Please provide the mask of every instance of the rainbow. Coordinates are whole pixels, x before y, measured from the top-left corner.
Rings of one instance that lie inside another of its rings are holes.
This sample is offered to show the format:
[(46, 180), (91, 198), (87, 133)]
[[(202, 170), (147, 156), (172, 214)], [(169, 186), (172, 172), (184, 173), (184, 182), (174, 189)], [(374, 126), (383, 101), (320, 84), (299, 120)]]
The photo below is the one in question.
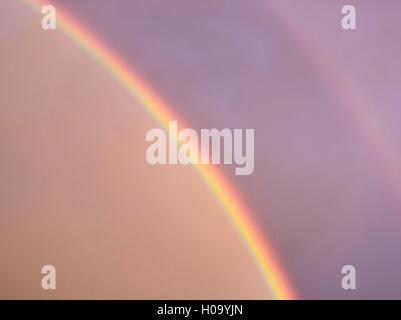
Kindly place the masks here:
[[(261, 273), (264, 280), (270, 289), (275, 299), (296, 299), (295, 294), (287, 280), (283, 270), (268, 241), (261, 233), (248, 210), (224, 177), (215, 167), (200, 165), (193, 165), (224, 209), (251, 253)], [(137, 72), (130, 67), (114, 52), (110, 49), (105, 47), (88, 29), (69, 15), (66, 10), (57, 5), (57, 27), (93, 59), (136, 100), (140, 103), (149, 114), (162, 126), (167, 130), (169, 120), (174, 119), (184, 127), (184, 121), (175, 115), (170, 107), (145, 83)], [(24, 0), (22, 1), (39, 13), (44, 4), (41, 0)]]
[(388, 182), (394, 189), (394, 195), (399, 199), (401, 195), (401, 159), (399, 154), (394, 149), (395, 144), (383, 129), (383, 124), (379, 123), (374, 111), (374, 107), (363, 93), (363, 90), (349, 72), (342, 67), (334, 53), (326, 49), (321, 39), (308, 27), (306, 18), (301, 16), (288, 2), (279, 0), (280, 1), (266, 1), (266, 12), (273, 18), (279, 21), (280, 25), (290, 37), (301, 53), (314, 69), (316, 73), (326, 85), (330, 89), (333, 91), (338, 101), (338, 105), (342, 110), (349, 120), (356, 133), (365, 144), (375, 159), (377, 165)]

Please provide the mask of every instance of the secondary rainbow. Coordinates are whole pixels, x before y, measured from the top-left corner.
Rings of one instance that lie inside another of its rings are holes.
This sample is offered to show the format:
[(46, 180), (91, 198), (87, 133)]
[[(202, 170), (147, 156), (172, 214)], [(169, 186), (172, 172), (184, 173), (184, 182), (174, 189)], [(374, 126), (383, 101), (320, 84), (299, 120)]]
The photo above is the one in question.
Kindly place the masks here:
[[(251, 253), (266, 283), (276, 299), (295, 299), (295, 294), (288, 281), (266, 237), (261, 234), (250, 213), (228, 182), (215, 167), (199, 165), (193, 165), (224, 209), (235, 226)], [(57, 10), (57, 28), (59, 28), (106, 71), (122, 86), (126, 89), (128, 93), (140, 103), (160, 125), (167, 129), (169, 120), (178, 120), (182, 127), (186, 127), (183, 120), (178, 117), (172, 110), (142, 79), (138, 74), (110, 49), (105, 47), (91, 32), (58, 5)], [(45, 3), (40, 0), (22, 0), (39, 13)]]
[(394, 189), (395, 195), (400, 199), (401, 193), (401, 156), (396, 152), (395, 144), (391, 137), (385, 133), (384, 124), (380, 122), (374, 111), (376, 109), (369, 100), (367, 96), (363, 94), (363, 88), (341, 64), (335, 54), (335, 51), (330, 51), (325, 48), (322, 40), (313, 32), (311, 27), (307, 25), (308, 19), (304, 17), (291, 5), (287, 1), (266, 1), (266, 12), (272, 18), (277, 19), (301, 54), (306, 58), (317, 74), (321, 79), (334, 94), (338, 101), (338, 107), (343, 109), (344, 114), (347, 116), (355, 131), (370, 150), (369, 150), (374, 157), (379, 168), (390, 184)]

